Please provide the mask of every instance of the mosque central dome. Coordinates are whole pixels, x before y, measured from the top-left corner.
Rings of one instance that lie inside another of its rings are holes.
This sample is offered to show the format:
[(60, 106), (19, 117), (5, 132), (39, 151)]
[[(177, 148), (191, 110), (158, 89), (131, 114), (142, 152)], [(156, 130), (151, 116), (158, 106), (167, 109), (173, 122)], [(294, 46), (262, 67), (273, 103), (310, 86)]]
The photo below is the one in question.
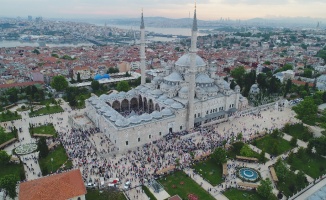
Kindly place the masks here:
[[(191, 55), (188, 53), (182, 56), (176, 61), (175, 65), (183, 67), (190, 67), (190, 63), (191, 63), (190, 59)], [(196, 55), (196, 67), (202, 67), (206, 66), (206, 64), (202, 58), (200, 56)]]

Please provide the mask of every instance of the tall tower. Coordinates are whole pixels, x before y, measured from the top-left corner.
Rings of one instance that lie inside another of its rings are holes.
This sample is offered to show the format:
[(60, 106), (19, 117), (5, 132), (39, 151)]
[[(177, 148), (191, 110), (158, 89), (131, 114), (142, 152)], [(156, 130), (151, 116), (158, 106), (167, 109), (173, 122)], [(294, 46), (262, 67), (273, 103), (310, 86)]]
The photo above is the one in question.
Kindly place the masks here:
[(191, 45), (189, 55), (190, 53), (190, 59), (189, 78), (189, 95), (188, 100), (189, 98), (188, 109), (188, 120), (187, 129), (188, 131), (194, 128), (194, 106), (195, 86), (195, 82), (196, 68), (197, 44), (197, 32), (198, 30), (197, 26), (196, 9), (196, 3), (195, 5), (194, 16), (193, 21), (191, 39)]
[(144, 85), (146, 83), (146, 79), (145, 74), (146, 67), (145, 58), (146, 60), (145, 51), (145, 29), (143, 16), (143, 12), (142, 10), (141, 19), (140, 32), (141, 32), (140, 49), (140, 55), (141, 67), (140, 65), (141, 71), (141, 85)]

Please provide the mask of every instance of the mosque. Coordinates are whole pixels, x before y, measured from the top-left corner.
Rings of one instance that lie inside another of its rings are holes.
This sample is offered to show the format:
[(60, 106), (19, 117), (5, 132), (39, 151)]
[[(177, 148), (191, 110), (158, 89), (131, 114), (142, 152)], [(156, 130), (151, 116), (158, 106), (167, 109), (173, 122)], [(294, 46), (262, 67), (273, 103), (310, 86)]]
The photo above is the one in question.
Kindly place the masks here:
[(108, 95), (104, 94), (99, 97), (93, 96), (86, 100), (86, 114), (100, 130), (104, 132), (119, 151), (125, 151), (159, 139), (170, 132), (189, 131), (196, 127), (213, 121), (217, 123), (227, 121), (238, 110), (247, 105), (247, 99), (240, 94), (240, 87), (236, 86), (234, 90), (230, 89), (230, 84), (216, 75), (217, 69), (208, 65), (202, 58), (197, 55), (197, 26), (196, 9), (195, 9), (192, 28), (191, 45), (189, 52), (180, 57), (174, 64), (174, 66), (166, 66), (163, 73), (153, 79), (151, 83), (145, 83), (145, 58), (145, 30), (143, 12), (141, 16), (141, 24), (140, 28), (141, 32), (140, 57), (141, 61), (141, 85), (127, 92), (112, 93)]

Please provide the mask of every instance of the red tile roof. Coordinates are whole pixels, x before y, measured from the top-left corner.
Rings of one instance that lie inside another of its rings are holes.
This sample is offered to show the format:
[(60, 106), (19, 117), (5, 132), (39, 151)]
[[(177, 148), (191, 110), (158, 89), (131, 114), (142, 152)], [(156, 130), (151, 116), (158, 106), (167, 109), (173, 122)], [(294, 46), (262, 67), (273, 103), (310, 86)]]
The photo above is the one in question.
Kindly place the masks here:
[(20, 184), (19, 193), (19, 199), (26, 200), (65, 200), (86, 194), (86, 189), (79, 169), (78, 169), (42, 178), (26, 182)]

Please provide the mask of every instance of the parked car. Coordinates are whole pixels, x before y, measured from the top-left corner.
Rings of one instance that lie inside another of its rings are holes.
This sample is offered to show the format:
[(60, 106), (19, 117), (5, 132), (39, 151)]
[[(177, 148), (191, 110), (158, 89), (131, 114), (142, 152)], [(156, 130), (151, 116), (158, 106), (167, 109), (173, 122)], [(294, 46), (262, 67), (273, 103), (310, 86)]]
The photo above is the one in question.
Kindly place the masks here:
[(131, 184), (131, 182), (129, 181), (127, 181), (124, 186), (124, 190), (125, 188), (126, 190), (130, 188)]

